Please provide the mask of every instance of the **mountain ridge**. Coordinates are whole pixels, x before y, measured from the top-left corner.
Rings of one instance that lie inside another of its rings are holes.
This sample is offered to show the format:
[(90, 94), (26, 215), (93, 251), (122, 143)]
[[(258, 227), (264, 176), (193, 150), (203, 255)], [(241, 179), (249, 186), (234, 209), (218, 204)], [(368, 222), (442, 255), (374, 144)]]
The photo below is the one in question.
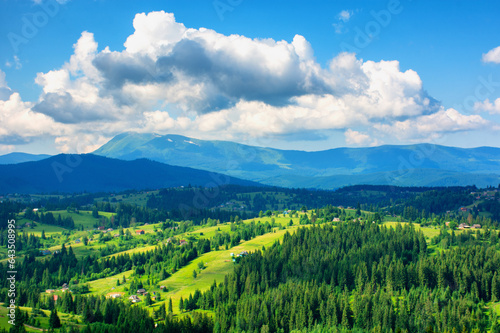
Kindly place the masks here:
[(109, 192), (133, 189), (141, 190), (194, 185), (192, 186), (214, 187), (227, 184), (257, 186), (264, 186), (254, 182), (207, 171), (184, 167), (173, 166), (146, 159), (137, 159), (133, 161), (127, 161), (90, 154), (60, 154), (43, 160), (6, 165), (0, 165), (0, 192), (4, 194), (9, 193), (52, 193)]
[[(98, 155), (129, 160), (145, 157), (157, 161), (180, 166), (187, 166), (209, 171), (217, 172), (274, 186), (336, 188), (346, 184), (338, 177), (358, 176), (359, 181), (368, 179), (370, 184), (402, 185), (395, 181), (387, 183), (385, 173), (403, 175), (405, 185), (421, 184), (425, 169), (432, 175), (432, 186), (446, 186), (452, 184), (485, 186), (497, 181), (496, 175), (500, 174), (500, 148), (490, 147), (463, 148), (434, 145), (429, 143), (409, 145), (387, 145), (362, 148), (350, 148), (346, 147), (310, 152), (295, 150), (283, 150), (271, 148), (250, 146), (229, 141), (214, 140), (210, 141), (169, 134), (165, 135), (146, 133), (142, 134), (129, 132), (120, 134), (98, 149), (94, 153)], [(419, 170), (418, 175), (412, 178), (410, 170)], [(323, 184), (317, 182), (321, 178), (330, 180)], [(309, 182), (315, 186), (302, 186)], [(359, 184), (354, 177), (355, 184)]]

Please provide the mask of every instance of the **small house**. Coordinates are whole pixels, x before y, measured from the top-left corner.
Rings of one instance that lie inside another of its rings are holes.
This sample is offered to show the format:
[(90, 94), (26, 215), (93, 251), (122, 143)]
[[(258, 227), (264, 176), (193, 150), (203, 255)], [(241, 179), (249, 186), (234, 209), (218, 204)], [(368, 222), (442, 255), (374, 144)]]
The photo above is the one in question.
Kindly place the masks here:
[(188, 243), (187, 242), (186, 240), (185, 240), (180, 240), (179, 245), (182, 246)]
[(141, 301), (141, 300), (137, 295), (133, 295), (131, 296), (127, 299), (131, 300), (132, 303), (136, 303)]
[(53, 253), (49, 250), (42, 250), (40, 251), (43, 256), (49, 255)]
[(48, 289), (47, 288), (46, 293), (50, 294), (55, 292), (55, 290), (53, 289)]
[(333, 218), (332, 222), (340, 222), (340, 218), (336, 217), (334, 218)]
[(145, 234), (145, 231), (141, 229), (142, 230), (136, 230), (136, 234), (138, 235), (142, 235)]
[(81, 240), (80, 239), (76, 239), (75, 242), (75, 244), (77, 244), (81, 243)]
[(146, 294), (148, 292), (143, 288), (137, 290), (137, 294), (142, 295)]
[(103, 226), (99, 226), (98, 229), (99, 230), (103, 231), (104, 229), (105, 231), (105, 227)]
[(479, 224), (474, 224), (472, 227), (472, 228), (477, 229), (481, 229), (481, 225)]

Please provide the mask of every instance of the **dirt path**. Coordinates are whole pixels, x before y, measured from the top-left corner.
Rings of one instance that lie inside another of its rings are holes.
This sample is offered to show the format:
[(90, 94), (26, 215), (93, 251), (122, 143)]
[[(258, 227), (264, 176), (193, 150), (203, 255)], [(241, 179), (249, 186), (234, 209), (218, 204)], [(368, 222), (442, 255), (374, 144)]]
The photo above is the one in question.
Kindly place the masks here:
[(32, 329), (40, 331), (44, 331), (43, 329), (32, 326), (25, 324), (24, 325), (24, 326)]

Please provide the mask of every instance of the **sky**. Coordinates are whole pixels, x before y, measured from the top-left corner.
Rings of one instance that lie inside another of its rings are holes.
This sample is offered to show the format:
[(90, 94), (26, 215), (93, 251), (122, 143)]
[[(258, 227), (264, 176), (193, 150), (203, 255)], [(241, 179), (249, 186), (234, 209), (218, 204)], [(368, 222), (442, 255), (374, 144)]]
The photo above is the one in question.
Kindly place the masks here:
[(500, 146), (500, 3), (495, 1), (353, 0), (319, 1), (205, 0), (142, 0), (0, 0), (0, 155), (12, 152), (47, 153), (90, 153), (117, 135), (127, 131), (164, 134), (178, 134), (200, 139), (233, 141), (252, 145), (311, 151), (342, 147), (362, 147), (389, 144), (431, 143), (459, 147)]

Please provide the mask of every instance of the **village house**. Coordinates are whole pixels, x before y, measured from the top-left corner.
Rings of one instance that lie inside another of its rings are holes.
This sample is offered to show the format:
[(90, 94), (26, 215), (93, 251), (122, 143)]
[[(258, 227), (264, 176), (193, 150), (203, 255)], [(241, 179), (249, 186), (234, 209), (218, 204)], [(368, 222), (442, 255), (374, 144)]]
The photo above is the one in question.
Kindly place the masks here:
[(49, 255), (53, 253), (49, 250), (42, 250), (40, 251), (43, 256)]
[(145, 234), (145, 231), (141, 229), (142, 230), (136, 230), (136, 234), (138, 235), (142, 235)]
[(332, 222), (340, 222), (340, 218), (336, 217), (334, 218), (333, 218)]
[(458, 229), (469, 229), (470, 227), (468, 224), (462, 223), (458, 226)]
[(114, 294), (110, 294), (109, 297), (114, 299), (119, 298), (122, 296), (120, 293), (112, 293)]
[(77, 244), (81, 243), (81, 240), (80, 239), (76, 239), (75, 242), (75, 244)]
[(473, 224), (472, 228), (477, 229), (481, 229), (481, 225), (479, 224)]
[(139, 289), (138, 289), (136, 293), (139, 295), (143, 295), (147, 294), (147, 291), (143, 288)]
[(137, 295), (133, 295), (131, 296), (127, 299), (131, 300), (132, 303), (136, 303), (141, 301), (141, 300)]
[(105, 231), (105, 227), (103, 226), (99, 226), (98, 229), (99, 230), (103, 231), (104, 229)]
[(179, 245), (182, 246), (188, 243), (187, 242), (186, 240), (185, 240), (180, 240)]
[(53, 289), (48, 289), (47, 288), (46, 293), (50, 294), (56, 291)]

